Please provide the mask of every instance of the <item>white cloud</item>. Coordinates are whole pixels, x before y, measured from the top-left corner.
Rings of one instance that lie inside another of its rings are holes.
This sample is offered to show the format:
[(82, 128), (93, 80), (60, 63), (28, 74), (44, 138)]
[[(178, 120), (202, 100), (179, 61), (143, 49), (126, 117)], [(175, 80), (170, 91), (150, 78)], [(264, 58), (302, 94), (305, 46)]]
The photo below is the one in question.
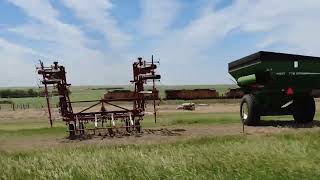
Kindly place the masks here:
[[(256, 46), (248, 47), (248, 51), (259, 49), (268, 49), (271, 45), (278, 44), (285, 44), (285, 51), (293, 53), (300, 53), (314, 55), (320, 55), (320, 49), (317, 45), (320, 39), (317, 34), (320, 30), (320, 26), (316, 23), (320, 16), (319, 10), (320, 8), (320, 1), (310, 0), (305, 1), (293, 0), (282, 1), (272, 0), (267, 1), (261, 0), (257, 1), (241, 0), (236, 0), (231, 5), (221, 9), (209, 8), (205, 8), (198, 18), (192, 21), (184, 28), (172, 31), (166, 34), (166, 38), (159, 40), (157, 44), (148, 50), (157, 52), (164, 60), (164, 64), (171, 64), (164, 68), (166, 76), (171, 77), (180, 77), (180, 80), (175, 79), (174, 81), (169, 80), (166, 82), (173, 84), (190, 80), (190, 73), (193, 78), (193, 83), (198, 83), (205, 78), (207, 82), (211, 81), (204, 72), (197, 68), (203, 63), (207, 63), (211, 60), (211, 65), (228, 59), (216, 58), (220, 56), (213, 54), (209, 55), (210, 48), (214, 48), (227, 37), (232, 32), (236, 31), (240, 33), (249, 33), (253, 34), (260, 33), (262, 38)], [(228, 82), (227, 69), (227, 63), (226, 61), (224, 69), (212, 66), (212, 76), (214, 82)], [(244, 46), (245, 44), (239, 46)], [(183, 66), (183, 68), (178, 67)]]
[[(19, 0), (20, 1), (12, 0), (8, 0), (23, 10), (31, 19), (27, 23), (10, 29), (11, 32), (14, 32), (23, 37), (34, 40), (40, 43), (45, 43), (45, 49), (51, 54), (53, 59), (45, 59), (46, 63), (50, 63), (54, 60), (58, 60), (62, 64), (66, 66), (71, 83), (76, 84), (125, 84), (129, 82), (130, 71), (126, 74), (118, 70), (120, 69), (125, 69), (128, 65), (126, 61), (124, 63), (110, 62), (114, 59), (123, 60), (122, 56), (109, 55), (99, 50), (88, 48), (87, 45), (93, 41), (85, 35), (77, 26), (70, 24), (66, 24), (59, 19), (59, 12), (54, 9), (48, 0), (43, 0), (39, 1), (35, 0), (31, 2)], [(24, 53), (25, 57), (20, 56), (21, 59), (31, 57)], [(120, 78), (115, 79), (111, 74)], [(11, 82), (11, 84), (16, 84), (15, 82)]]
[(315, 23), (320, 17), (319, 8), (320, 10), (320, 1), (314, 0), (309, 0), (301, 1), (297, 0), (285, 1), (269, 0), (271, 1), (259, 1), (253, 4), (243, 18), (244, 22), (242, 26), (242, 30), (250, 33), (259, 32), (265, 32), (266, 34), (263, 41), (259, 45), (258, 47), (267, 47), (274, 44), (286, 44), (293, 47), (293, 52), (298, 51), (305, 54), (316, 55), (320, 55), (320, 48), (316, 45), (320, 39), (318, 35), (317, 35), (320, 29), (320, 24)]
[(10, 30), (28, 38), (29, 38), (41, 41), (48, 41), (55, 44), (57, 48), (62, 47), (62, 49), (68, 47), (74, 46), (78, 49), (84, 49), (89, 50), (85, 47), (89, 40), (85, 36), (78, 28), (73, 25), (67, 24), (62, 22), (58, 19), (59, 13), (53, 8), (48, 0), (33, 0), (29, 1), (23, 0), (7, 0), (12, 3), (18, 7), (24, 10), (26, 14), (34, 20), (29, 23), (12, 28)]
[(59, 20), (59, 12), (54, 9), (48, 0), (7, 0), (16, 6), (22, 9), (31, 19), (26, 24), (15, 27), (10, 29), (10, 31), (15, 32), (25, 37), (30, 38), (41, 41), (48, 41), (55, 44), (58, 48), (59, 46), (63, 48), (73, 46), (78, 46), (78, 48), (84, 48), (89, 41), (85, 36), (76, 26), (69, 24), (64, 23)]
[[(141, 1), (142, 10), (139, 18), (136, 23), (140, 25), (136, 29), (141, 29), (142, 33), (127, 34), (125, 29), (121, 29), (116, 18), (111, 14), (116, 1), (106, 0), (95, 0), (91, 1), (79, 0), (63, 0), (62, 2), (82, 21), (76, 25), (65, 23), (57, 10), (51, 5), (55, 1), (43, 0), (7, 0), (23, 10), (29, 19), (26, 23), (9, 29), (10, 32), (14, 32), (21, 37), (32, 40), (36, 43), (46, 44), (43, 49), (23, 48), (19, 46), (10, 47), (15, 44), (0, 40), (0, 59), (12, 59), (11, 65), (0, 61), (3, 65), (22, 69), (31, 66), (25, 59), (36, 58), (43, 55), (37, 55), (40, 50), (44, 54), (49, 54), (60, 60), (62, 64), (66, 65), (71, 82), (77, 84), (126, 84), (131, 77), (131, 70), (130, 61), (135, 57), (131, 54), (146, 56), (154, 52), (156, 58), (162, 59), (161, 70), (163, 74), (164, 83), (176, 84), (209, 83), (220, 83), (229, 82), (227, 74), (227, 59), (240, 53), (236, 51), (230, 52), (227, 57), (220, 54), (216, 49), (234, 32), (240, 36), (243, 34), (255, 36), (256, 45), (234, 42), (236, 47), (246, 48), (248, 52), (260, 49), (266, 50), (275, 45), (288, 52), (320, 56), (320, 49), (318, 45), (320, 26), (317, 21), (320, 17), (320, 0), (284, 0), (280, 1), (276, 0), (236, 0), (230, 5), (223, 8), (217, 8), (214, 0), (200, 8), (203, 12), (192, 18), (184, 27), (174, 26), (174, 23), (178, 21), (182, 1), (165, 0), (157, 1), (145, 0)], [(102, 50), (89, 48), (93, 40), (84, 33), (80, 27), (84, 27), (81, 23), (95, 31), (102, 33), (105, 37), (102, 41), (107, 40), (111, 47), (112, 51), (104, 53)], [(141, 41), (143, 46), (131, 48), (132, 38)], [(24, 84), (18, 75), (11, 73), (15, 84)]]
[(169, 31), (170, 26), (173, 24), (176, 19), (176, 17), (181, 7), (177, 0), (161, 0), (157, 1), (147, 0), (141, 0), (141, 5), (142, 11), (141, 18), (137, 23), (138, 28), (141, 29), (142, 32), (148, 36), (155, 36), (162, 35)]
[[(202, 13), (200, 17), (190, 22), (187, 26), (182, 29), (173, 31), (169, 34), (167, 34), (167, 37), (160, 41), (156, 49), (158, 49), (161, 55), (163, 54), (167, 56), (168, 59), (173, 59), (177, 61), (181, 60), (184, 62), (189, 62), (198, 59), (195, 57), (201, 57), (201, 52), (207, 49), (211, 45), (224, 37), (232, 30), (238, 27), (241, 23), (238, 18), (244, 9), (245, 11), (248, 3), (244, 1), (240, 1), (235, 4), (219, 11), (214, 11), (212, 7), (211, 11), (206, 10), (206, 13)], [(172, 58), (169, 56), (173, 56)]]
[(290, 45), (300, 46), (304, 49), (314, 49), (314, 42), (317, 41), (316, 35), (320, 27), (315, 21), (320, 18), (320, 13), (317, 12), (320, 7), (320, 1), (311, 0), (303, 1), (294, 0), (292, 1), (281, 1), (273, 0), (265, 1), (261, 0), (259, 1), (237, 0), (232, 5), (220, 10), (208, 9), (200, 16), (183, 29), (171, 32), (165, 40), (161, 41), (159, 49), (170, 52), (169, 54), (174, 54), (173, 51), (177, 50), (178, 54), (182, 54), (190, 52), (197, 54), (210, 47), (210, 45), (218, 42), (228, 36), (228, 34), (234, 30), (250, 33), (265, 32), (265, 43), (259, 44), (266, 46), (277, 42), (286, 43)]
[(85, 0), (63, 0), (64, 4), (69, 8), (75, 12), (76, 16), (85, 21), (85, 24), (96, 31), (103, 33), (107, 40), (113, 48), (120, 48), (127, 47), (130, 43), (131, 39), (130, 35), (127, 34), (118, 28), (116, 19), (111, 15), (111, 10), (113, 6), (110, 0), (89, 0), (91, 1)]
[[(166, 34), (166, 37), (158, 41), (156, 45), (150, 48), (148, 51), (154, 51), (159, 55), (162, 61), (162, 72), (166, 75), (162, 77), (166, 83), (175, 84), (181, 84), (192, 83), (201, 84), (219, 82), (217, 83), (228, 82), (227, 78), (221, 78), (221, 72), (226, 72), (226, 70), (220, 68), (216, 71), (212, 71), (215, 67), (211, 66), (213, 61), (222, 61), (223, 59), (216, 60), (214, 56), (206, 54), (205, 51), (214, 44), (221, 40), (232, 30), (239, 26), (237, 19), (239, 13), (246, 8), (247, 3), (244, 0), (231, 6), (216, 12), (212, 7), (210, 12), (206, 7), (205, 12), (201, 13), (199, 17), (190, 22), (184, 28), (172, 31)], [(211, 76), (209, 78), (207, 74), (215, 74)]]
[(4, 87), (5, 86), (13, 86), (17, 85), (24, 86), (36, 85), (37, 77), (36, 79), (35, 67), (33, 64), (38, 60), (34, 58), (36, 57), (40, 58), (44, 56), (43, 55), (31, 49), (23, 47), (17, 45), (0, 38), (0, 53), (1, 57), (0, 64), (1, 69), (0, 72), (0, 86)]
[(43, 22), (48, 22), (53, 21), (57, 18), (58, 14), (52, 7), (48, 1), (44, 0), (6, 0), (12, 3), (26, 11), (28, 15)]

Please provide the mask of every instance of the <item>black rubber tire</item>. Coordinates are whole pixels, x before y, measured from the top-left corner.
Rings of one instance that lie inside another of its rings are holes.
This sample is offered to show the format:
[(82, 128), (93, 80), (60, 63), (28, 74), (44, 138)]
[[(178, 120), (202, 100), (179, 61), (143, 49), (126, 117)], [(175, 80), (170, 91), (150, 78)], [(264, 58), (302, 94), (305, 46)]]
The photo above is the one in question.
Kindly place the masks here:
[[(244, 96), (243, 97), (241, 101), (240, 108), (240, 115), (242, 123), (246, 124), (244, 125), (250, 125), (248, 126), (255, 125), (260, 121), (260, 117), (258, 109), (258, 103), (254, 95), (248, 94)], [(246, 117), (245, 116), (243, 112), (243, 111), (246, 105), (247, 106), (247, 110)]]
[(299, 96), (294, 98), (293, 105), (293, 116), (295, 121), (299, 123), (305, 123), (312, 122), (314, 119), (315, 112), (316, 110), (315, 101), (313, 97), (309, 95), (304, 95), (306, 96)]
[(70, 122), (69, 127), (69, 137), (70, 139), (74, 139), (75, 137), (75, 128), (74, 124), (71, 124)]

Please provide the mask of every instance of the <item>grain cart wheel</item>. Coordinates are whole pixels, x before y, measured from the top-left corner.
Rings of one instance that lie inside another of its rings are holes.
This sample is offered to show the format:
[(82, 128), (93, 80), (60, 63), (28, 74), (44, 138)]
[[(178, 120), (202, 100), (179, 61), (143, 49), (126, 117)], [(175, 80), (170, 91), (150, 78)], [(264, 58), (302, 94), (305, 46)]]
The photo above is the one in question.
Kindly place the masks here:
[(260, 116), (258, 110), (258, 104), (256, 99), (254, 95), (249, 95), (247, 94), (242, 98), (240, 108), (240, 115), (242, 122), (246, 125), (254, 125), (260, 120)]
[(299, 123), (305, 123), (312, 122), (314, 118), (315, 112), (315, 102), (313, 97), (309, 95), (305, 95), (307, 96), (303, 96), (295, 97), (293, 103), (293, 116), (295, 121)]

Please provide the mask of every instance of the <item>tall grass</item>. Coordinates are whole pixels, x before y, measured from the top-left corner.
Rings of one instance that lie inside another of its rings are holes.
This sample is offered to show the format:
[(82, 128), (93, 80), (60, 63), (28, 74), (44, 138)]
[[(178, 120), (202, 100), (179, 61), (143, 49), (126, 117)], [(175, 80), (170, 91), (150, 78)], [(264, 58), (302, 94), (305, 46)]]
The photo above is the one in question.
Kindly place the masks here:
[(97, 145), (93, 145), (82, 147), (71, 147), (59, 148), (48, 150), (38, 150), (30, 152), (18, 153), (0, 152), (0, 178), (5, 179), (318, 179), (320, 176), (320, 170), (318, 166), (320, 161), (320, 141), (318, 141), (320, 135), (320, 131), (309, 133), (286, 134), (271, 136), (236, 136), (209, 138), (204, 138), (190, 141), (171, 144), (151, 145), (142, 145), (138, 146), (132, 145), (111, 146)]

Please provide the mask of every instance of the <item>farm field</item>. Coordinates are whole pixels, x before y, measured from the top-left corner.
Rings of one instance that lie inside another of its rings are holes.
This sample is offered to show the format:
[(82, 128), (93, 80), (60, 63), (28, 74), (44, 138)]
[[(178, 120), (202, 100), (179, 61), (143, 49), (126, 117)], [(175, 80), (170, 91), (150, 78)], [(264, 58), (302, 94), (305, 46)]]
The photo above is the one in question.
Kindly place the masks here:
[[(133, 87), (128, 85), (120, 85), (116, 86), (71, 86), (71, 93), (70, 97), (72, 101), (87, 100), (94, 100), (101, 99), (104, 93), (105, 93), (109, 90), (117, 89), (132, 90)], [(161, 98), (165, 98), (165, 90), (170, 89), (199, 89), (203, 88), (216, 89), (220, 95), (224, 94), (229, 88), (233, 88), (237, 86), (233, 85), (190, 85), (170, 86), (161, 85), (157, 86)], [(42, 97), (37, 97), (35, 98), (0, 98), (0, 100), (9, 100), (13, 101), (17, 105), (25, 104), (29, 104), (32, 108), (40, 108), (46, 105), (45, 99)], [(8, 89), (19, 89), (26, 90), (31, 88), (35, 90), (39, 90), (37, 88), (27, 87), (29, 88), (19, 87), (11, 87)], [(51, 97), (52, 104), (57, 104), (58, 100), (57, 97)], [(201, 102), (212, 101), (216, 101), (214, 100), (201, 100)], [(170, 103), (177, 102), (175, 103), (179, 103), (182, 101), (170, 101)], [(7, 89), (9, 88), (0, 88), (1, 89)], [(147, 88), (148, 90), (148, 85)]]
[(0, 180), (101, 180), (141, 180), (181, 180), (320, 180), (320, 47), (316, 33), (320, 26), (317, 21), (320, 17), (320, 1), (259, 0), (61, 0), (0, 0), (0, 115)]
[[(245, 133), (242, 133), (242, 126), (239, 119), (239, 100), (197, 100), (196, 103), (207, 103), (209, 106), (197, 106), (197, 110), (192, 112), (176, 110), (177, 105), (185, 101), (170, 101), (162, 102), (158, 110), (159, 116), (157, 124), (153, 123), (153, 117), (148, 115), (143, 123), (144, 133), (138, 136), (110, 137), (97, 136), (93, 138), (84, 140), (68, 140), (65, 126), (59, 119), (58, 111), (54, 108), (55, 128), (49, 129), (45, 109), (37, 108), (13, 111), (9, 109), (0, 111), (0, 179), (318, 179), (320, 172), (318, 165), (320, 161), (319, 151), (320, 147), (320, 122), (316, 121), (306, 125), (298, 125), (293, 122), (291, 116), (277, 117), (264, 117), (260, 126), (252, 127), (245, 127)], [(77, 99), (92, 98), (91, 94), (85, 97), (79, 89)], [(317, 111), (315, 119), (320, 121), (320, 111)], [(81, 105), (75, 109), (82, 109)], [(317, 99), (318, 108), (320, 104)], [(77, 94), (75, 89), (74, 97)]]

